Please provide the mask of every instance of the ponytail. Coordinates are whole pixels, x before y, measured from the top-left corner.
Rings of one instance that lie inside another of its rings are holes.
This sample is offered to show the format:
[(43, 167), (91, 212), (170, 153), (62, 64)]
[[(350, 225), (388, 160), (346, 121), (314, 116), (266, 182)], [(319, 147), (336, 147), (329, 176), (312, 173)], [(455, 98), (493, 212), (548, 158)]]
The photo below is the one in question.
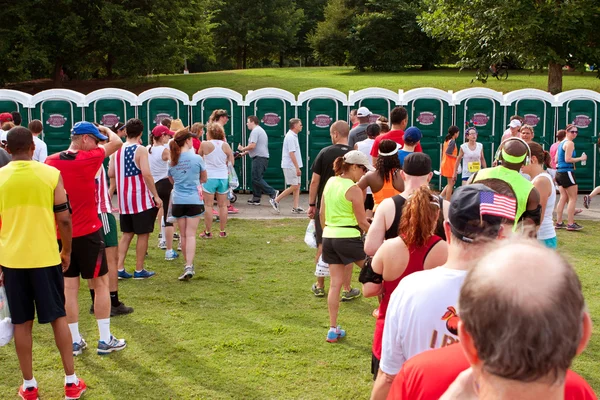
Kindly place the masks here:
[(151, 133), (150, 138), (150, 146), (148, 152), (150, 154), (151, 154), (152, 148), (154, 145), (154, 143), (157, 138), (153, 135)]
[(432, 235), (437, 225), (438, 215), (440, 211), (440, 202), (438, 197), (433, 195), (429, 187), (424, 185), (415, 191), (407, 201), (403, 209), (400, 224), (399, 235), (401, 236), (408, 247), (423, 247)]
[(348, 169), (345, 164), (343, 155), (335, 159), (333, 165), (333, 169), (336, 176), (340, 175)]
[(549, 153), (543, 149), (539, 143), (534, 142), (530, 142), (529, 145), (531, 156), (537, 158), (537, 163), (548, 168), (552, 168), (551, 157)]
[(448, 128), (448, 132), (444, 140), (444, 142), (446, 142), (450, 140), (455, 134), (459, 132), (459, 128), (455, 125), (453, 125)]
[(176, 132), (174, 138), (169, 143), (171, 166), (175, 166), (177, 165), (182, 152), (182, 148), (185, 144), (188, 139), (192, 137), (191, 133), (187, 129), (183, 129)]

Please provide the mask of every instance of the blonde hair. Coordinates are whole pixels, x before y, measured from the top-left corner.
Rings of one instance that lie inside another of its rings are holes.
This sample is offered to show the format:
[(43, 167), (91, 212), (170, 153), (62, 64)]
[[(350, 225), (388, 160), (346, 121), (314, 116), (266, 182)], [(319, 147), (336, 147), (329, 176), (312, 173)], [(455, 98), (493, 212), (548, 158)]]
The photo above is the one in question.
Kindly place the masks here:
[(215, 122), (216, 123), (209, 123), (207, 126), (207, 138), (210, 140), (220, 140), (224, 141), (225, 139), (225, 135), (223, 127), (219, 124)]

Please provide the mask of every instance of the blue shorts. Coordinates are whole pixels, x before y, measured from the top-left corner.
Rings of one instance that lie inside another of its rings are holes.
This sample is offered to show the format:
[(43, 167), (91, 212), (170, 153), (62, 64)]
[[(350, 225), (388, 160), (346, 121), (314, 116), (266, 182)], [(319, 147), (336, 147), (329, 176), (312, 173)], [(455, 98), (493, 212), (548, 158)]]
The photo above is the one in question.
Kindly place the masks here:
[(214, 194), (216, 193), (220, 194), (224, 194), (228, 193), (229, 189), (229, 184), (228, 179), (220, 179), (210, 178), (202, 185), (203, 191), (204, 191), (210, 194)]
[(540, 243), (541, 243), (548, 248), (555, 249), (557, 248), (557, 238), (555, 235), (555, 237), (548, 239), (539, 239)]

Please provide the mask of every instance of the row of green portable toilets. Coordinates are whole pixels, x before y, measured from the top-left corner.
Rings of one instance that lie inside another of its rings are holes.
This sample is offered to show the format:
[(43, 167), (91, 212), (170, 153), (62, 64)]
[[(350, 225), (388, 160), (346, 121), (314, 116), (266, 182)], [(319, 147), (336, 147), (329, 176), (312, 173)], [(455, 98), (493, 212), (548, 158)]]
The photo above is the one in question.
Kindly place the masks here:
[[(43, 139), (48, 145), (49, 154), (68, 148), (70, 130), (74, 123), (83, 120), (91, 121), (110, 126), (136, 116), (143, 121), (147, 135), (164, 118), (179, 118), (186, 124), (197, 122), (207, 123), (210, 115), (216, 109), (226, 109), (231, 117), (225, 128), (228, 141), (234, 149), (241, 143), (245, 145), (250, 133), (245, 125), (247, 115), (256, 115), (269, 136), (270, 164), (264, 178), (276, 188), (283, 188), (284, 180), (280, 165), (282, 144), (291, 118), (298, 117), (303, 121), (303, 130), (299, 135), (303, 161), (302, 189), (307, 190), (310, 177), (310, 165), (322, 148), (330, 144), (329, 128), (334, 120), (349, 120), (350, 109), (366, 106), (371, 110), (373, 122), (380, 116), (388, 117), (391, 110), (398, 105), (407, 107), (409, 126), (418, 126), (423, 133), (422, 147), (433, 158), (434, 168), (439, 168), (442, 144), (449, 126), (455, 124), (462, 128), (476, 126), (489, 164), (512, 114), (523, 115), (525, 122), (535, 127), (535, 140), (547, 149), (554, 141), (555, 131), (573, 122), (579, 129), (576, 147), (578, 152), (585, 151), (591, 160), (584, 166), (577, 165), (576, 175), (581, 190), (589, 190), (595, 187), (600, 168), (596, 154), (596, 144), (598, 137), (598, 112), (600, 105), (600, 94), (594, 91), (580, 89), (568, 91), (555, 96), (536, 89), (522, 89), (505, 94), (484, 88), (465, 89), (454, 93), (433, 88), (422, 88), (396, 92), (379, 88), (368, 88), (347, 94), (328, 88), (317, 88), (302, 92), (297, 96), (283, 89), (265, 88), (249, 92), (245, 96), (226, 88), (211, 88), (196, 92), (191, 98), (184, 92), (170, 88), (157, 88), (148, 90), (138, 95), (121, 89), (106, 88), (85, 95), (71, 90), (55, 89), (44, 91), (32, 96), (18, 91), (0, 89), (0, 112), (20, 111), (25, 123), (33, 119), (40, 119), (44, 125)], [(248, 158), (244, 162), (238, 161), (236, 167), (241, 178), (241, 189), (251, 189), (250, 162)]]

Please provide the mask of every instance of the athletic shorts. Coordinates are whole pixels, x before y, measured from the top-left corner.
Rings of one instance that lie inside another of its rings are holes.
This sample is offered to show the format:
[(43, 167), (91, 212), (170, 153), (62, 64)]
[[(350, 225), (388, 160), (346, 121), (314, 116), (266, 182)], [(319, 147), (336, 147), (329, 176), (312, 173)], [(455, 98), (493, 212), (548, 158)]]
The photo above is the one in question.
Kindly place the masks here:
[(205, 210), (204, 205), (188, 204), (182, 204), (180, 205), (176, 204), (172, 204), (172, 216), (175, 218), (191, 218), (200, 216)]
[(323, 244), (322, 255), (323, 261), (329, 264), (340, 264), (347, 265), (358, 261), (362, 261), (365, 259), (366, 255), (364, 251), (364, 243), (360, 237), (354, 238), (323, 238)]
[(557, 247), (557, 238), (555, 235), (555, 237), (547, 239), (538, 239), (540, 243), (544, 245), (546, 247), (552, 249), (556, 249)]
[(170, 200), (171, 192), (173, 188), (173, 185), (167, 177), (156, 182), (155, 185), (159, 196), (163, 203), (163, 222), (164, 226), (173, 226), (173, 224), (167, 221), (167, 217), (169, 204)]
[(322, 238), (323, 231), (320, 220), (320, 213), (319, 215), (320, 210), (316, 208), (315, 218), (314, 216), (315, 224), (315, 234), (317, 245), (321, 245), (323, 242), (323, 236)]
[[(102, 237), (101, 229), (90, 234), (72, 239), (72, 249), (70, 266), (64, 274), (65, 277), (73, 278), (81, 276), (84, 279), (93, 279), (107, 274), (108, 270), (105, 252), (105, 244)], [(63, 247), (59, 239), (59, 248)]]
[(301, 176), (297, 176), (296, 174), (296, 170), (293, 168), (283, 168), (283, 171), (285, 179), (285, 184), (291, 186), (296, 185), (300, 185), (301, 181)]
[(132, 214), (120, 214), (120, 228), (123, 233), (133, 233), (138, 235), (143, 234), (148, 234), (153, 232), (157, 214), (159, 208), (153, 207), (140, 213)]
[(36, 312), (39, 324), (50, 323), (66, 315), (65, 309), (64, 282), (61, 265), (51, 267), (19, 269), (1, 267), (4, 274), (4, 284), (13, 324), (20, 324), (34, 320)]
[(229, 184), (228, 179), (209, 178), (206, 182), (202, 184), (202, 190), (207, 193), (212, 194), (218, 193), (219, 194), (224, 194), (228, 193), (229, 189)]
[(374, 208), (374, 202), (373, 195), (370, 193), (366, 195), (366, 197), (364, 203), (365, 210), (373, 210)]
[(371, 368), (371, 372), (373, 375), (373, 381), (375, 381), (377, 377), (380, 363), (380, 360), (376, 357), (374, 353), (372, 353)]
[(101, 221), (103, 226), (100, 230), (106, 248), (118, 246), (118, 235), (116, 219), (112, 213), (104, 213), (98, 215)]
[(570, 171), (566, 172), (557, 172), (555, 178), (558, 185), (566, 189), (572, 186), (577, 185), (573, 171)]

